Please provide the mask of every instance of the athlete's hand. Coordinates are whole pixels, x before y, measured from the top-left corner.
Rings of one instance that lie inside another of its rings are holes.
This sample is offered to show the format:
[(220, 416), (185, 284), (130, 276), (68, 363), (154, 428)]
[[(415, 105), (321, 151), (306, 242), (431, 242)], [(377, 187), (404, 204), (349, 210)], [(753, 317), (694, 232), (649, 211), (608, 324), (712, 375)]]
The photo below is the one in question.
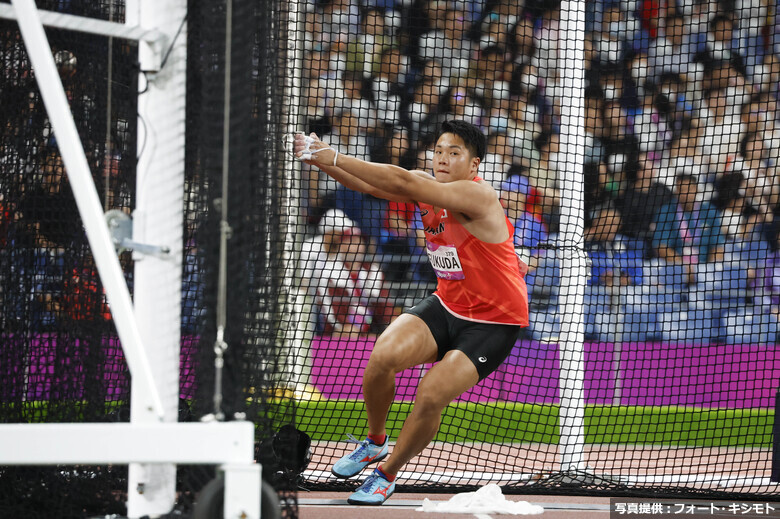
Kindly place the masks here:
[(332, 155), (325, 151), (318, 153), (318, 151), (328, 149), (328, 145), (321, 141), (317, 135), (312, 132), (308, 137), (301, 133), (296, 133), (293, 145), (293, 151), (296, 157), (300, 158), (304, 162), (311, 165), (328, 164), (328, 157), (332, 162)]

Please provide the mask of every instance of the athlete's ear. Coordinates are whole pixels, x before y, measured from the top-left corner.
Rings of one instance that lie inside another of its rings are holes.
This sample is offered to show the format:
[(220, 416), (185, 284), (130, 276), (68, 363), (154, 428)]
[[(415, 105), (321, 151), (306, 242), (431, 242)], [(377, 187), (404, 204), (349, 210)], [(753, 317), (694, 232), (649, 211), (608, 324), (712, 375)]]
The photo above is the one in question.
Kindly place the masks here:
[(481, 162), (481, 159), (478, 157), (473, 157), (472, 160), (471, 168), (472, 172), (476, 173)]

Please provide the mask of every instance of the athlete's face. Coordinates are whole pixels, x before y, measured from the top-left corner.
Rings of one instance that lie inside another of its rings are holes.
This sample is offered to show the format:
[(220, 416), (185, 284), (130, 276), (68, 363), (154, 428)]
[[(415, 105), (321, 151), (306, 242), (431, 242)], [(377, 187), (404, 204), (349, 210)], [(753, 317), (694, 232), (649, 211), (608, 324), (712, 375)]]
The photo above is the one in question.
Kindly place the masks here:
[(468, 180), (476, 176), (480, 160), (478, 157), (473, 157), (467, 148), (462, 138), (452, 133), (444, 133), (439, 137), (434, 150), (433, 165), (434, 175), (437, 181), (442, 182), (450, 182), (458, 180)]

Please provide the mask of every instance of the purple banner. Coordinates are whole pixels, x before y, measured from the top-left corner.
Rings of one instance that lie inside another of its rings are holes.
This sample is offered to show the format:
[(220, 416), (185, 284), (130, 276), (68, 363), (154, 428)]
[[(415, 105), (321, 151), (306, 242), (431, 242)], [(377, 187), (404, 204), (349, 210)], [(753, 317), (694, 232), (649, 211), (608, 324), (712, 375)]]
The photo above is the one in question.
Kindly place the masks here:
[[(713, 345), (707, 346), (659, 343), (623, 343), (618, 356), (614, 344), (585, 343), (585, 403), (594, 404), (613, 404), (619, 384), (621, 405), (673, 406), (690, 406), (724, 408), (771, 408), (780, 378), (780, 354), (777, 346), (755, 345)], [(17, 401), (23, 391), (25, 400), (76, 399), (85, 397), (85, 387), (98, 390), (106, 400), (119, 400), (129, 396), (129, 375), (117, 337), (105, 337), (99, 345), (100, 352), (90, 352), (91, 344), (87, 341), (56, 334), (40, 334), (33, 337), (3, 336), (0, 345), (0, 401)], [(509, 358), (496, 372), (461, 397), (461, 401), (513, 401), (527, 403), (558, 403), (560, 374), (559, 345), (519, 341)], [(369, 338), (342, 340), (318, 336), (313, 340), (311, 349), (312, 377), (310, 383), (320, 390), (325, 398), (346, 399), (362, 399), (362, 375), (375, 341)], [(194, 398), (197, 337), (182, 337), (180, 392), (182, 398)], [(404, 371), (397, 378), (396, 400), (413, 401), (418, 382), (430, 365)]]
[[(106, 336), (98, 343), (72, 337), (64, 334), (44, 333), (32, 337), (4, 335), (0, 340), (0, 376), (4, 382), (0, 386), (0, 401), (7, 402), (21, 399), (29, 401), (55, 399), (81, 399), (85, 397), (104, 399), (108, 401), (128, 399), (130, 391), (129, 372), (118, 337)], [(181, 342), (180, 367), (180, 397), (185, 398), (194, 398), (194, 372), (198, 337), (184, 336)]]
[[(660, 343), (638, 343), (622, 344), (618, 356), (615, 344), (585, 343), (585, 398), (587, 404), (613, 404), (618, 383), (620, 385), (620, 405), (658, 406), (690, 406), (724, 408), (738, 408), (771, 407), (780, 376), (780, 355), (776, 346), (754, 345), (714, 345), (708, 346)], [(528, 403), (557, 403), (560, 373), (559, 346), (528, 341), (519, 341), (509, 358), (496, 372), (461, 397), (460, 401), (514, 401)], [(373, 345), (373, 339), (339, 340), (320, 336), (312, 342), (312, 382), (327, 398), (362, 399), (362, 375)], [(397, 377), (396, 400), (413, 401), (418, 380), (429, 366), (404, 371)]]

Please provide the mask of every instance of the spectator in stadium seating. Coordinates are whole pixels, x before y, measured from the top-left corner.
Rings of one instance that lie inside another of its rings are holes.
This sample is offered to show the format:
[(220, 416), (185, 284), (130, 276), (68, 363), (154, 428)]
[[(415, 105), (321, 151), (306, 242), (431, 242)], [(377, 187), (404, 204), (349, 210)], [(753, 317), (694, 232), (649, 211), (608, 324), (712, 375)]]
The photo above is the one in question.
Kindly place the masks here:
[(487, 133), (504, 132), (509, 131), (512, 123), (512, 112), (511, 114), (512, 103), (509, 91), (509, 83), (504, 81), (498, 81), (492, 85), (485, 97), (485, 101), (487, 109)]
[(61, 315), (61, 303), (63, 292), (63, 281), (69, 268), (65, 262), (64, 250), (73, 246), (83, 233), (79, 216), (59, 152), (55, 149), (46, 149), (41, 156), (41, 174), (34, 183), (28, 184), (15, 209), (14, 229), (12, 233), (13, 249), (12, 269), (19, 285), (19, 296), (14, 306), (19, 315), (32, 315), (37, 329), (42, 330), (55, 325)]
[[(488, 45), (496, 45), (505, 46), (506, 42), (501, 42), (497, 40), (508, 35), (517, 24), (524, 16), (524, 2), (518, 2), (514, 0), (494, 0), (486, 3), (486, 8), (482, 14), (481, 19), (475, 28), (480, 35), (480, 43), (482, 48)], [(504, 35), (498, 35), (500, 31)]]
[(325, 132), (329, 131), (334, 109), (334, 101), (339, 91), (338, 84), (338, 71), (332, 69), (330, 65), (333, 56), (338, 57), (337, 46), (329, 46), (323, 49), (310, 51), (305, 58), (306, 64), (305, 69), (308, 73), (303, 82), (303, 95), (306, 104), (305, 113), (308, 120), (308, 127), (318, 129)]
[(486, 181), (491, 183), (497, 189), (499, 189), (513, 163), (513, 151), (509, 143), (509, 138), (506, 130), (500, 130), (489, 133), (487, 140), (487, 151), (484, 160), (481, 165), (482, 169), (481, 177)]
[(753, 86), (763, 93), (770, 94), (777, 99), (780, 87), (780, 58), (773, 52), (768, 52), (764, 57), (761, 64), (754, 73), (753, 78)]
[(634, 115), (633, 128), (638, 140), (640, 151), (662, 154), (672, 136), (672, 126), (668, 122), (665, 114), (660, 111), (656, 102), (656, 96), (654, 90), (648, 87), (644, 87), (640, 99), (641, 105)]
[(538, 265), (540, 257), (544, 256), (544, 250), (540, 249), (539, 245), (548, 242), (549, 236), (542, 221), (527, 211), (527, 200), (531, 192), (531, 186), (528, 178), (521, 175), (511, 175), (501, 184), (499, 193), (508, 218), (514, 227), (514, 242), (515, 248), (521, 258), (528, 266), (529, 273), (533, 271)]
[(746, 74), (747, 70), (744, 56), (740, 55), (739, 48), (733, 45), (735, 33), (734, 30), (735, 26), (734, 21), (728, 14), (721, 13), (714, 16), (710, 19), (704, 48), (699, 54), (698, 59), (704, 63), (705, 68), (711, 69), (720, 66), (724, 63), (728, 63), (741, 74)]
[(366, 247), (358, 227), (339, 210), (331, 210), (324, 215), (319, 225), (319, 233), (322, 237), (320, 253), (310, 269), (311, 259), (307, 258), (306, 273), (310, 280), (324, 321), (323, 325), (325, 333), (368, 333), (372, 328), (372, 323), (376, 326), (387, 325), (392, 315), (392, 310), (387, 303), (387, 294), (383, 287), (384, 277), (379, 266), (366, 260)]
[(743, 130), (739, 114), (727, 111), (728, 103), (725, 88), (714, 88), (705, 92), (704, 96), (707, 109), (703, 117), (702, 125), (704, 129), (701, 142), (703, 155), (710, 173), (722, 173), (735, 162), (739, 148), (739, 140)]
[(671, 201), (671, 191), (658, 181), (655, 160), (647, 154), (642, 154), (639, 159), (639, 166), (636, 171), (636, 176), (633, 181), (629, 180), (626, 188), (617, 195), (615, 202), (617, 207), (622, 215), (620, 233), (628, 237), (636, 239), (645, 245), (647, 251), (652, 235), (652, 224), (659, 210)]
[(663, 162), (659, 180), (671, 190), (674, 185), (674, 179), (678, 171), (684, 169), (694, 175), (702, 183), (711, 181), (708, 174), (707, 168), (704, 164), (704, 159), (702, 149), (700, 145), (702, 131), (699, 125), (701, 121), (697, 118), (685, 120), (678, 134), (673, 138), (668, 147), (668, 152)]
[(740, 108), (741, 121), (743, 125), (743, 131), (746, 133), (752, 133), (769, 131), (774, 133), (777, 122), (775, 116), (778, 106), (778, 99), (769, 92), (760, 91), (753, 94)]
[(380, 123), (392, 126), (399, 123), (404, 109), (410, 100), (411, 92), (407, 84), (408, 58), (398, 47), (388, 47), (381, 52), (379, 70), (371, 79), (372, 100), (377, 108), (377, 116)]
[(598, 85), (593, 85), (586, 88), (584, 94), (585, 98), (584, 103), (584, 119), (585, 143), (584, 160), (585, 164), (592, 163), (603, 164), (605, 159), (604, 146), (602, 139), (604, 131), (604, 107), (603, 92)]
[(712, 203), (720, 211), (721, 219), (721, 233), (724, 238), (724, 260), (731, 263), (738, 262), (744, 270), (744, 275), (748, 282), (748, 288), (755, 288), (759, 277), (762, 276), (766, 261), (769, 257), (769, 244), (765, 239), (762, 213), (752, 206), (746, 196), (744, 176), (739, 172), (732, 172), (721, 176), (716, 183), (716, 192)]
[(473, 60), (472, 65), (465, 80), (460, 83), (468, 87), (479, 97), (485, 102), (486, 108), (490, 107), (490, 100), (493, 94), (493, 90), (498, 89), (508, 90), (508, 84), (503, 84), (504, 67), (506, 54), (502, 47), (494, 46), (490, 46), (478, 51), (477, 59)]
[(542, 100), (541, 95), (541, 90), (542, 81), (540, 81), (539, 72), (534, 60), (530, 63), (520, 63), (522, 64), (511, 63), (511, 75), (509, 78), (509, 84), (510, 94), (516, 96), (523, 96), (530, 101), (536, 101), (539, 105)]
[(474, 43), (469, 39), (468, 32), (469, 17), (467, 12), (462, 8), (460, 3), (437, 0), (428, 0), (428, 13), (433, 29), (421, 36), (419, 43), (419, 55), (421, 59), (426, 60), (435, 59), (442, 64), (444, 77), (454, 82), (469, 70), (470, 62), (473, 54), (476, 50)]
[(449, 90), (449, 79), (445, 77), (441, 63), (436, 60), (427, 60), (423, 66), (421, 76), (415, 88), (412, 101), (409, 106), (406, 118), (410, 121), (411, 133), (411, 138), (413, 142), (434, 136), (440, 125), (446, 118), (446, 96)]
[(537, 50), (538, 61), (537, 65), (539, 76), (542, 80), (543, 86), (543, 95), (549, 99), (555, 114), (559, 114), (561, 103), (566, 102), (562, 97), (562, 93), (559, 88), (564, 72), (559, 61), (559, 48), (561, 37), (559, 32), (560, 10), (560, 5), (553, 2), (550, 8), (542, 13), (538, 28), (535, 33), (535, 42)]
[(635, 96), (621, 66), (621, 67), (601, 69), (599, 79), (599, 84), (602, 88), (603, 97), (606, 101), (617, 102), (625, 110), (633, 110), (638, 104)]
[(690, 283), (695, 283), (695, 270), (691, 265), (719, 260), (722, 256), (725, 238), (722, 232), (722, 217), (711, 202), (704, 200), (698, 201), (699, 185), (696, 178), (688, 173), (679, 173), (676, 178), (674, 199), (662, 207), (654, 219), (655, 229), (653, 236), (654, 254), (670, 263), (685, 264)]
[(448, 101), (449, 107), (449, 116), (455, 118), (463, 120), (481, 128), (483, 125), (483, 115), (484, 117), (483, 107), (479, 99), (475, 97), (472, 91), (462, 86), (456, 86), (451, 91)]
[(686, 33), (686, 24), (683, 16), (674, 13), (667, 16), (662, 33), (664, 34), (651, 42), (647, 53), (648, 73), (653, 77), (658, 77), (666, 73), (672, 73), (683, 76), (692, 81), (699, 81), (703, 78), (704, 68), (703, 64), (695, 62), (696, 50), (695, 46), (691, 43), (690, 38)]
[(559, 162), (558, 156), (560, 139), (558, 134), (543, 134), (536, 140), (540, 155), (540, 159), (536, 167), (530, 169), (529, 174), (532, 185), (536, 190), (540, 199), (539, 204), (542, 214), (542, 220), (551, 233), (558, 233), (560, 214), (560, 182), (559, 173), (565, 165)]
[(776, 162), (770, 158), (770, 153), (777, 150), (768, 149), (767, 143), (758, 132), (745, 133), (740, 146), (740, 155), (741, 159), (736, 165), (745, 176), (746, 180), (746, 202), (760, 213), (762, 220), (773, 221), (772, 210), (780, 193), (780, 185), (777, 180), (777, 169)]
[(81, 264), (76, 266), (65, 276), (60, 297), (56, 303), (56, 307), (61, 316), (66, 318), (73, 322), (81, 322), (88, 321), (92, 323), (107, 322), (111, 320), (111, 314), (104, 291), (100, 282), (94, 260), (90, 253), (86, 253)]
[(539, 122), (539, 112), (537, 106), (530, 103), (524, 93), (510, 98), (510, 119), (507, 133), (513, 152), (514, 162), (520, 164), (528, 170), (539, 162), (539, 153), (535, 143), (543, 131)]
[(733, 241), (741, 239), (744, 233), (743, 210), (746, 204), (745, 195), (745, 178), (741, 172), (729, 172), (719, 177), (715, 185), (716, 191), (712, 201), (713, 206), (719, 211), (720, 215), (721, 228), (720, 232), (726, 241)]
[(588, 285), (614, 286), (637, 285), (642, 283), (643, 244), (618, 233), (621, 228), (621, 213), (614, 207), (607, 204), (594, 210), (592, 224), (586, 229), (585, 242), (588, 255), (591, 262), (591, 274), (588, 280)]
[(522, 5), (516, 2), (512, 2), (508, 0), (499, 0), (493, 7), (491, 11), (477, 24), (475, 24), (474, 31), (478, 36), (478, 48), (483, 49), (493, 46), (497, 46), (503, 48), (507, 48), (511, 45), (512, 31), (514, 26), (522, 13)]
[(1, 91), (4, 97), (9, 94), (11, 90), (27, 91), (35, 81), (33, 71), (20, 32), (16, 30), (14, 31), (5, 31), (0, 46), (0, 65), (4, 72), (6, 81), (3, 83), (10, 89)]
[(743, 134), (741, 142), (744, 142), (747, 135), (756, 135), (752, 151), (756, 152), (756, 158), (764, 161), (764, 166), (773, 167), (780, 164), (780, 122), (776, 118), (778, 107), (778, 98), (768, 92), (759, 92), (751, 96), (750, 101), (744, 104), (741, 109), (741, 119)]
[(376, 8), (367, 8), (362, 15), (360, 27), (358, 34), (352, 33), (346, 45), (346, 70), (353, 70), (361, 73), (364, 77), (369, 78), (379, 72), (381, 54), (384, 49), (395, 45), (389, 29), (385, 25), (384, 11)]
[(760, 66), (763, 61), (765, 50), (768, 46), (764, 33), (767, 23), (770, 6), (770, 0), (735, 0), (734, 11), (734, 17), (737, 31), (735, 45), (744, 59), (747, 76), (752, 80), (755, 76), (756, 72), (760, 72)]
[(334, 115), (334, 122), (331, 137), (332, 143), (342, 149), (349, 150), (348, 153), (359, 157), (364, 160), (369, 160), (369, 150), (366, 138), (366, 135), (358, 115), (350, 109), (344, 109)]
[(334, 93), (335, 97), (333, 107), (334, 113), (349, 111), (354, 117), (352, 122), (357, 125), (355, 129), (366, 137), (367, 146), (371, 148), (381, 133), (382, 128), (378, 125), (376, 105), (370, 100), (370, 95), (367, 91), (367, 82), (361, 71), (347, 70), (342, 74)]
[[(425, 250), (424, 241), (424, 234), (419, 223), (419, 212), (414, 204), (389, 201), (382, 216), (382, 230), (379, 242), (381, 251), (395, 258), (384, 262), (383, 269), (388, 280), (393, 281), (399, 281), (416, 277), (419, 270), (418, 265), (412, 261)], [(386, 151), (377, 158), (376, 162), (384, 162), (406, 168), (412, 168), (415, 164), (416, 158), (411, 156), (412, 151), (408, 130), (400, 128), (393, 131), (385, 146)]]
[(305, 239), (301, 248), (299, 262), (299, 268), (301, 288), (312, 297), (316, 296), (319, 276), (318, 263), (326, 261), (324, 244), (326, 241), (331, 242), (336, 239), (336, 235), (345, 227), (354, 227), (354, 223), (348, 218), (344, 212), (338, 209), (328, 209), (318, 221), (315, 234)]
[(623, 63), (631, 47), (630, 41), (633, 37), (633, 33), (636, 29), (636, 21), (623, 12), (620, 2), (603, 2), (604, 8), (599, 30), (594, 35), (595, 39), (594, 44), (596, 55), (600, 65), (610, 65), (614, 66)]
[(661, 114), (665, 117), (667, 127), (671, 130), (673, 135), (679, 133), (688, 121), (696, 116), (694, 107), (701, 104), (698, 93), (700, 89), (697, 88), (687, 80), (687, 76), (680, 75), (672, 72), (668, 72), (661, 75), (656, 81), (656, 94), (655, 105)]
[(639, 142), (627, 113), (618, 100), (614, 99), (605, 99), (604, 108), (602, 141), (604, 146), (604, 153), (606, 157), (621, 155), (626, 157), (627, 169), (625, 173), (628, 178), (632, 178), (635, 173), (635, 169), (639, 152)]
[(509, 43), (509, 48), (512, 56), (512, 60), (516, 66), (516, 70), (522, 65), (530, 65), (537, 66), (536, 53), (536, 45), (534, 37), (534, 29), (533, 20), (529, 17), (523, 16), (518, 19), (512, 30), (512, 37)]
[(72, 191), (66, 174), (61, 156), (56, 149), (48, 149), (43, 152), (41, 163), (41, 176), (39, 181), (27, 189), (17, 208), (28, 227), (36, 229), (40, 241), (47, 244), (47, 248), (60, 249), (70, 244), (80, 236), (82, 232), (81, 221)]
[(360, 19), (359, 2), (356, 0), (331, 0), (327, 2), (322, 2), (317, 6), (321, 8), (322, 26), (324, 41), (332, 42), (337, 40), (346, 41), (349, 37), (359, 25)]

